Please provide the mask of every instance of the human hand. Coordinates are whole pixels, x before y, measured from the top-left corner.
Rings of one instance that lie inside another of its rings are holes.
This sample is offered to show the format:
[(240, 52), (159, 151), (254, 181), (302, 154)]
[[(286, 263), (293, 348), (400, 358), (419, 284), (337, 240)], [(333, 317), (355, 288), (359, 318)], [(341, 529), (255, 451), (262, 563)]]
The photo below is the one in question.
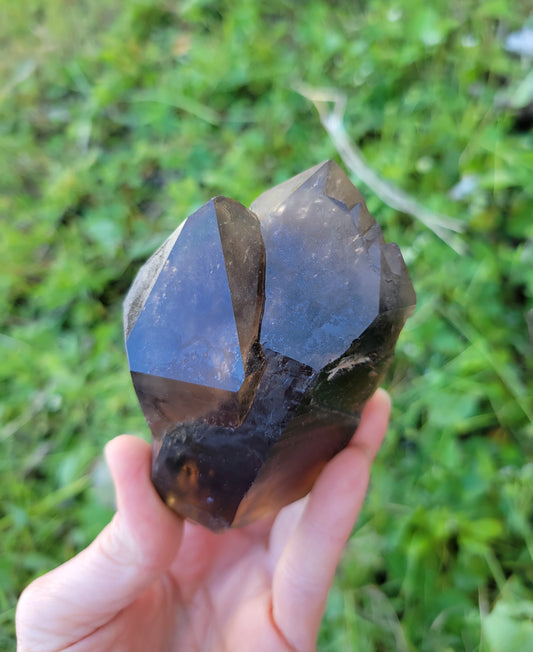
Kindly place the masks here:
[(314, 648), (328, 593), (342, 550), (351, 532), (368, 485), (370, 465), (385, 435), (390, 409), (389, 396), (379, 389), (364, 409), (360, 425), (350, 444), (326, 465), (309, 495), (283, 509), (277, 517), (218, 534), (181, 519), (163, 504), (150, 481), (150, 445), (128, 434), (116, 438), (106, 446), (106, 456), (116, 487), (118, 511), (111, 522), (88, 548), (66, 563), (34, 581), (22, 594), (17, 609), (18, 652), (76, 651), (131, 652), (214, 650), (272, 652), (284, 650), (308, 652)]

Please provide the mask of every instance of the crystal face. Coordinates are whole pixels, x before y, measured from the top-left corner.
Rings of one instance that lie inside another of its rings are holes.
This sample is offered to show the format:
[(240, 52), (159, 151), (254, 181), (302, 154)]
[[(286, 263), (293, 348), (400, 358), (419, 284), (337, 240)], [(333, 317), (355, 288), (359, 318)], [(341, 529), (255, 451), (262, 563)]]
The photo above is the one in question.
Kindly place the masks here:
[(398, 335), (415, 305), (415, 295), (401, 254), (396, 244), (385, 244), (380, 228), (369, 214), (363, 198), (336, 163), (328, 160), (263, 193), (248, 209), (233, 200), (218, 196), (202, 207), (178, 228), (140, 271), (125, 300), (124, 323), (126, 346), (134, 386), (153, 437), (152, 479), (162, 498), (177, 512), (214, 530), (244, 526), (307, 494), (324, 465), (348, 443), (359, 422), (361, 410), (382, 379), (391, 360)]

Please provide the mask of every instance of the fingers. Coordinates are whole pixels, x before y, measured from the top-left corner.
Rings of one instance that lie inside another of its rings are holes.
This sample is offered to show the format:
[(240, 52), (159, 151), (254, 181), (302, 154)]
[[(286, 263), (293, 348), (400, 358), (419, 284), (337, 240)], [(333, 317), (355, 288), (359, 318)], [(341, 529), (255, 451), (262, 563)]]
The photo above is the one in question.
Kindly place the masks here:
[(379, 389), (364, 409), (360, 425), (349, 446), (338, 454), (324, 469), (309, 496), (303, 513), (279, 561), (273, 580), (273, 617), (278, 627), (295, 650), (310, 650), (314, 648), (329, 589), (344, 546), (351, 532), (365, 495), (369, 479), (370, 465), (380, 446), (386, 431), (390, 410), (390, 400), (386, 392)]
[(110, 442), (106, 448), (106, 456), (115, 484), (118, 510), (114, 518), (89, 547), (68, 562), (32, 583), (21, 596), (17, 611), (17, 627), (21, 649), (34, 649), (27, 638), (45, 631), (64, 638), (56, 641), (56, 647), (61, 648), (87, 635), (104, 624), (142, 593), (170, 564), (177, 552), (181, 539), (182, 521), (167, 508), (157, 494), (150, 480), (150, 448), (147, 443), (133, 436), (123, 435)]
[(388, 423), (391, 407), (391, 402), (389, 394), (384, 390), (379, 388), (374, 395), (365, 408), (360, 425), (354, 435), (349, 445), (351, 447), (358, 447), (365, 451), (368, 458), (369, 462), (373, 461), (378, 452), (384, 438)]

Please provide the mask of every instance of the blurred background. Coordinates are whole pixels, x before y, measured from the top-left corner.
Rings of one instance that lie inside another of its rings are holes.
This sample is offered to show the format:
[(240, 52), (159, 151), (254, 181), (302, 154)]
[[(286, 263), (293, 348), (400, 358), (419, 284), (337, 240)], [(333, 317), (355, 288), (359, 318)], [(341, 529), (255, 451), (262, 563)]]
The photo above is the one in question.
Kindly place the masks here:
[(531, 340), (533, 295), (533, 17), (528, 0), (365, 1), (145, 0), (23, 0), (1, 4), (0, 47), (0, 650), (14, 648), (13, 617), (17, 596), (29, 580), (67, 559), (89, 543), (112, 515), (112, 494), (101, 457), (102, 445), (122, 431), (150, 437), (130, 382), (122, 338), (121, 303), (138, 268), (181, 221), (212, 196), (223, 193), (247, 205), (265, 189), (329, 157), (339, 161), (365, 196), (388, 241), (400, 244), (418, 294), (418, 308), (402, 334), (386, 386), (395, 401), (391, 428), (373, 473), (371, 489), (331, 593), (319, 640), (320, 650), (513, 652), (533, 648), (533, 393)]

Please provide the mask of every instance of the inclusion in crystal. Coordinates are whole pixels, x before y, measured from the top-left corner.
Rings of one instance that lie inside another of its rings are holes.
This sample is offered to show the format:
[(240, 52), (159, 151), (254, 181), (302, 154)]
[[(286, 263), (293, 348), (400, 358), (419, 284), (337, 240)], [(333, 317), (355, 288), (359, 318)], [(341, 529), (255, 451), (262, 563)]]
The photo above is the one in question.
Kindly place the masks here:
[(216, 530), (241, 526), (272, 513), (307, 493), (324, 465), (348, 443), (359, 422), (361, 410), (382, 379), (391, 360), (398, 335), (415, 306), (415, 295), (398, 246), (386, 244), (362, 197), (337, 164), (329, 160), (263, 193), (248, 210), (233, 200), (217, 197), (189, 217), (142, 268), (125, 301), (125, 338), (134, 386), (153, 436), (152, 480), (166, 503), (182, 515)]

